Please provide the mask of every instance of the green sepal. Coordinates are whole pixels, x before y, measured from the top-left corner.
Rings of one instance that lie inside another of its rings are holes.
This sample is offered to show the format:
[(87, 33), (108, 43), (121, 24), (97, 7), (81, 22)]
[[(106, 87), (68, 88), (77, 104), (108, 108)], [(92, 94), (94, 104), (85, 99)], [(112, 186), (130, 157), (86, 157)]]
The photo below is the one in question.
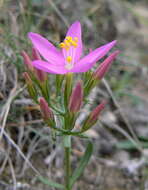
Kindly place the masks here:
[(55, 122), (54, 118), (52, 119), (53, 118), (49, 118), (44, 120), (47, 124), (49, 127), (53, 128), (55, 126)]
[(37, 91), (34, 85), (33, 86), (33, 82), (32, 84), (27, 84), (27, 88), (30, 96), (36, 103), (38, 102), (37, 97), (38, 99)]
[(49, 104), (50, 100), (50, 96), (49, 89), (49, 84), (47, 79), (43, 82), (41, 82), (37, 80), (35, 81), (39, 88), (42, 95)]
[(56, 75), (56, 94), (57, 96), (60, 95), (61, 88), (65, 75)]
[(42, 82), (38, 80), (36, 76), (35, 76), (33, 72), (30, 72), (31, 78), (35, 83), (38, 87), (39, 88), (42, 95), (48, 103), (50, 102), (50, 98), (49, 87), (48, 76), (46, 80)]
[(84, 86), (86, 85), (88, 81), (92, 78), (92, 71), (88, 70), (90, 71), (84, 72), (83, 76)]
[(91, 79), (87, 81), (84, 87), (84, 97), (88, 96), (90, 92), (93, 87), (94, 79), (93, 78), (89, 78)]
[(72, 73), (68, 73), (66, 76), (65, 86), (64, 93), (64, 105), (66, 110), (68, 108), (68, 104), (69, 100), (72, 90), (72, 84), (73, 74)]
[(101, 81), (95, 78), (94, 77), (92, 72), (89, 77), (89, 81), (88, 79), (85, 83), (84, 90), (84, 97), (87, 97), (91, 91), (91, 90)]
[(49, 83), (47, 79), (39, 85), (41, 85), (41, 90), (42, 94), (48, 103), (50, 102), (50, 96), (49, 87)]
[(84, 120), (84, 123), (81, 129), (81, 131), (82, 133), (90, 129), (90, 128), (94, 126), (94, 125), (97, 121), (98, 120), (92, 121), (90, 121), (89, 117), (88, 120), (87, 118), (85, 122)]
[(67, 130), (71, 131), (74, 127), (76, 119), (76, 113), (71, 113), (69, 112), (65, 114), (64, 119), (65, 123), (65, 127), (63, 127)]

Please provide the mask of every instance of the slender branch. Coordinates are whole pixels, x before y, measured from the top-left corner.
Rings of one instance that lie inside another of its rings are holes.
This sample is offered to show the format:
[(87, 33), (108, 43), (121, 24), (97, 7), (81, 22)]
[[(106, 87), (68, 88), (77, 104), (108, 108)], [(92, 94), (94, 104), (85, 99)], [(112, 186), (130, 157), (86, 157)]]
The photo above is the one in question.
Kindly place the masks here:
[(71, 190), (70, 185), (71, 169), (70, 155), (71, 153), (71, 136), (64, 136), (64, 162), (65, 178), (65, 189), (63, 190)]

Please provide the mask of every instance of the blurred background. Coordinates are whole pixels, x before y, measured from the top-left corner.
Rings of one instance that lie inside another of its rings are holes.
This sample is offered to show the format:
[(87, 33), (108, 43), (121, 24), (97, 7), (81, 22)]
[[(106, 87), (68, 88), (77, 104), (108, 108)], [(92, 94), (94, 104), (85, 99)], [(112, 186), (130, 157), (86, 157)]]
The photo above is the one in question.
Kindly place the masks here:
[[(94, 92), (92, 99), (94, 104), (98, 104), (104, 98), (108, 100), (108, 105), (100, 117), (100, 121), (91, 129), (86, 134), (92, 138), (95, 146), (92, 158), (84, 174), (74, 187), (75, 190), (81, 189), (92, 190), (148, 190), (148, 99), (148, 0), (143, 0), (52, 0), (0, 0), (0, 128), (0, 190), (54, 190), (38, 180), (37, 176), (39, 171), (44, 176), (57, 181), (63, 182), (62, 155), (62, 148), (52, 141), (50, 134), (50, 130), (43, 124), (38, 106), (33, 103), (28, 94), (22, 74), (25, 70), (24, 64), (20, 54), (23, 49), (31, 55), (31, 44), (27, 37), (27, 33), (31, 31), (41, 34), (51, 41), (55, 45), (62, 41), (69, 25), (77, 19), (82, 23), (83, 41), (85, 45), (85, 52), (88, 52), (90, 48), (94, 49), (101, 45), (116, 39), (118, 41), (117, 46), (113, 49), (119, 49), (121, 53), (111, 67), (110, 71)], [(76, 167), (77, 161), (80, 159), (86, 145), (85, 141), (74, 137), (73, 142), (72, 160), (73, 168)], [(91, 105), (85, 109), (91, 110)]]

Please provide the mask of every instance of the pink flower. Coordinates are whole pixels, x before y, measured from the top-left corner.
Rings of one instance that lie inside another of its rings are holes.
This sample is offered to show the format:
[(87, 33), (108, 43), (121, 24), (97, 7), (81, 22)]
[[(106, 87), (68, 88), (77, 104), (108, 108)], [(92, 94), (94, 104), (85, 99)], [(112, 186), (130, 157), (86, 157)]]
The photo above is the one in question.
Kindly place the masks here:
[(37, 60), (33, 61), (33, 65), (37, 68), (46, 72), (54, 74), (65, 74), (70, 72), (73, 73), (85, 72), (92, 68), (93, 65), (105, 55), (106, 55), (109, 50), (116, 44), (116, 41), (113, 41), (94, 50), (87, 55), (82, 58), (80, 58), (82, 54), (82, 50), (83, 48), (81, 36), (81, 26), (79, 21), (75, 21), (70, 27), (63, 42), (61, 43), (60, 44), (61, 50), (58, 49), (46, 39), (44, 38), (40, 35), (39, 34), (30, 32), (28, 35), (29, 38), (32, 42), (34, 46), (46, 61), (41, 60)]

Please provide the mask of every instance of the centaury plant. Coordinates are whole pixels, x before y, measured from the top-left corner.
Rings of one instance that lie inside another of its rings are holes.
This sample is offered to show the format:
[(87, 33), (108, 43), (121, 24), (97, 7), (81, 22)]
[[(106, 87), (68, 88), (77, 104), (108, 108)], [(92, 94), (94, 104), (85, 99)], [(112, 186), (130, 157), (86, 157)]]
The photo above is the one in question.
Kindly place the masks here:
[[(67, 190), (71, 190), (75, 182), (82, 174), (91, 156), (93, 150), (93, 146), (91, 142), (84, 133), (92, 127), (97, 122), (99, 114), (105, 108), (106, 101), (102, 101), (95, 109), (90, 112), (82, 122), (80, 128), (76, 127), (76, 122), (79, 115), (88, 101), (89, 95), (91, 91), (105, 75), (113, 61), (120, 52), (116, 51), (110, 54), (98, 67), (95, 71), (91, 71), (91, 69), (97, 61), (104, 57), (117, 42), (113, 41), (94, 50), (82, 58), (83, 47), (81, 35), (81, 26), (79, 21), (75, 21), (69, 28), (65, 38), (59, 45), (58, 49), (46, 39), (39, 34), (30, 32), (28, 36), (33, 45), (32, 52), (32, 57), (30, 58), (27, 53), (23, 51), (22, 54), (27, 70), (24, 74), (24, 76), (31, 98), (38, 104), (39, 104), (43, 120), (51, 129), (54, 134), (62, 137), (64, 150), (64, 161), (65, 181), (64, 185), (39, 177), (43, 182), (56, 188)], [(71, 170), (71, 137), (76, 136), (80, 138), (86, 138), (88, 142), (87, 148), (78, 165), (74, 171)], [(55, 89), (54, 98), (51, 94), (50, 90), (51, 88), (48, 77), (50, 75), (55, 76)], [(74, 80), (75, 73), (82, 74), (81, 80)]]

